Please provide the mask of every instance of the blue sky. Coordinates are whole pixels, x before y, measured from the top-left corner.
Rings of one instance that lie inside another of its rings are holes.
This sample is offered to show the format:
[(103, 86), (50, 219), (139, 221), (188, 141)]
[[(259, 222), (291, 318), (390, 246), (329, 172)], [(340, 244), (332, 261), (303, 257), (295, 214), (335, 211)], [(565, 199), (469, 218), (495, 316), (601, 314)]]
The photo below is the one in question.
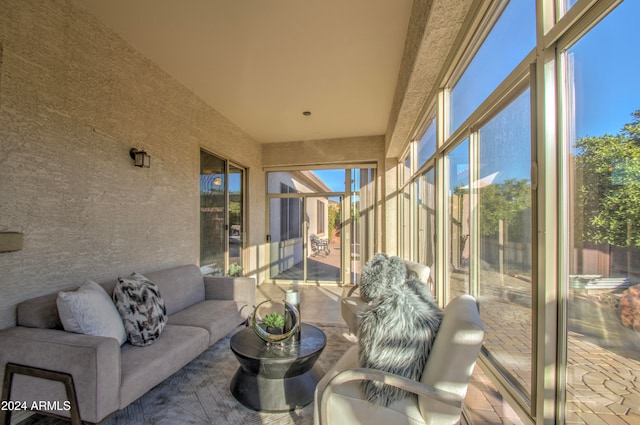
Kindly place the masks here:
[(631, 120), (631, 113), (640, 108), (640, 56), (639, 52), (640, 28), (638, 21), (640, 14), (640, 0), (626, 0), (577, 43), (569, 49), (575, 63), (576, 117), (576, 137), (599, 136), (605, 133), (616, 134), (622, 126)]
[(345, 169), (336, 169), (332, 170), (312, 170), (332, 191), (337, 192), (345, 192)]

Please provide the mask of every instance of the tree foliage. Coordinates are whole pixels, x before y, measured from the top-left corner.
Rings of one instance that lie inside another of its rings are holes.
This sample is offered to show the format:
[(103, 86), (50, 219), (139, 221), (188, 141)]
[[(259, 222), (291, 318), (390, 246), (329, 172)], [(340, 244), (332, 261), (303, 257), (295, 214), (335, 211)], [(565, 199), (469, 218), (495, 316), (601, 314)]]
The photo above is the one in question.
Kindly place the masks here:
[(334, 205), (330, 204), (328, 208), (328, 230), (329, 230), (328, 234), (329, 236), (333, 235), (333, 232), (336, 226), (336, 224), (340, 222), (340, 205)]
[(480, 190), (480, 232), (482, 236), (493, 236), (498, 234), (501, 219), (506, 224), (511, 225), (511, 233), (517, 232), (520, 226), (517, 226), (521, 220), (522, 213), (530, 208), (531, 191), (528, 179), (507, 179), (503, 183), (487, 185)]
[(575, 161), (576, 171), (576, 183), (579, 208), (583, 208), (582, 217), (582, 240), (619, 246), (640, 247), (640, 109), (631, 114), (633, 118), (631, 122), (625, 125), (617, 135), (606, 134), (598, 137), (587, 136), (577, 140)]

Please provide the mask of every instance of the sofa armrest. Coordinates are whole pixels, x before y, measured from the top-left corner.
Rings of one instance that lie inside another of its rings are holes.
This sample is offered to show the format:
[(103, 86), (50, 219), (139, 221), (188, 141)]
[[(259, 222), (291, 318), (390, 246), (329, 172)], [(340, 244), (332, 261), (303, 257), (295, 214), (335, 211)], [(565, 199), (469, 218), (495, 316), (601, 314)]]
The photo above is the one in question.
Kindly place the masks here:
[(251, 309), (255, 306), (256, 294), (255, 278), (243, 277), (204, 276), (205, 290), (205, 300), (232, 300), (237, 302), (246, 304)]
[[(80, 415), (83, 421), (97, 423), (120, 408), (120, 384), (121, 380), (120, 349), (118, 341), (112, 338), (91, 336), (50, 329), (18, 327), (0, 330), (0, 382), (4, 382), (5, 364), (10, 363), (58, 372), (66, 373), (72, 376), (79, 407)], [(26, 403), (30, 407), (36, 402), (51, 402), (48, 407), (55, 407), (57, 400), (60, 410), (39, 409), (69, 418), (68, 402), (64, 385), (58, 382), (22, 375), (14, 375), (10, 399)]]

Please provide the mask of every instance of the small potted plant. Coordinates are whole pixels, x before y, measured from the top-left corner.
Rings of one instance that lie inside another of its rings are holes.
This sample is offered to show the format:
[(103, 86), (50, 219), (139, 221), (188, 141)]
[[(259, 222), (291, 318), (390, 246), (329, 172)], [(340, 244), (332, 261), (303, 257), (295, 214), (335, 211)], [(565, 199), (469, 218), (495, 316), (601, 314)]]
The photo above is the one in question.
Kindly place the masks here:
[(283, 334), (283, 328), (285, 323), (285, 319), (283, 315), (282, 315), (277, 312), (272, 312), (263, 318), (262, 323), (265, 327), (267, 331), (273, 334)]
[(241, 277), (243, 269), (244, 268), (240, 265), (236, 263), (233, 263), (229, 265), (228, 274), (228, 276), (235, 277)]

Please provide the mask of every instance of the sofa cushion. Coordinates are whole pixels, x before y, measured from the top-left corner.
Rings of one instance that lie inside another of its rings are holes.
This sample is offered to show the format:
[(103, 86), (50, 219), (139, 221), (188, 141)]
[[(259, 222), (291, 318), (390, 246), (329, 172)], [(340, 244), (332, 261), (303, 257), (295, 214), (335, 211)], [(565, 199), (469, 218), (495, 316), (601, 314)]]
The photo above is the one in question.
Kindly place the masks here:
[(62, 325), (66, 331), (89, 335), (115, 338), (121, 345), (126, 341), (127, 337), (122, 320), (113, 302), (105, 290), (95, 282), (89, 280), (76, 291), (62, 291), (58, 293), (56, 302)]
[(203, 328), (187, 326), (175, 326), (167, 324), (161, 335), (152, 345), (144, 347), (138, 347), (127, 344), (123, 345), (121, 352), (121, 365), (122, 377), (120, 395), (120, 408), (123, 408), (140, 397), (152, 388), (179, 370), (204, 351), (209, 346), (209, 335)]
[(242, 305), (234, 301), (222, 300), (207, 300), (196, 304), (173, 315), (169, 316), (168, 324), (176, 325), (195, 326), (202, 328), (208, 331), (209, 335), (209, 346), (223, 337), (244, 321), (240, 313)]
[(196, 265), (191, 264), (149, 273), (144, 273), (153, 283), (157, 285), (162, 295), (166, 306), (167, 314), (171, 315), (199, 302), (205, 299), (204, 277)]
[(140, 274), (134, 273), (128, 278), (118, 278), (119, 284), (114, 288), (113, 298), (124, 323), (128, 339), (131, 344), (137, 346), (146, 346), (152, 344), (160, 335), (166, 323), (167, 317), (165, 306), (157, 286)]
[(57, 299), (57, 293), (55, 292), (26, 300), (18, 304), (17, 309), (16, 325), (33, 328), (54, 329), (62, 330), (63, 328), (56, 303)]

